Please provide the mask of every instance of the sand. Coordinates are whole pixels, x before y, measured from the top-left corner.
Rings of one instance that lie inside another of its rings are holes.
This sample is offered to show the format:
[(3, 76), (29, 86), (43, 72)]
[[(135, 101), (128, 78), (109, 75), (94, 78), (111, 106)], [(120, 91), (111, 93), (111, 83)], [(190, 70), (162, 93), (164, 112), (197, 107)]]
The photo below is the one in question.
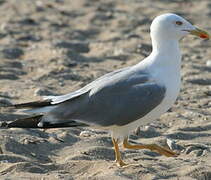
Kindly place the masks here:
[[(67, 93), (81, 87), (102, 75), (116, 69), (136, 64), (149, 54), (151, 50), (151, 44), (149, 34), (149, 27), (152, 20), (157, 15), (168, 12), (173, 12), (181, 15), (188, 19), (195, 25), (211, 32), (211, 2), (207, 0), (198, 1), (166, 0), (68, 0), (29, 1), (24, 0), (9, 0), (0, 2), (0, 105), (38, 100), (44, 95), (54, 95)], [(85, 128), (53, 129), (45, 131), (36, 129), (0, 129), (0, 179), (30, 179), (34, 180), (75, 179), (101, 179), (126, 180), (130, 179), (153, 180), (161, 179), (190, 180), (196, 179), (198, 180), (211, 179), (211, 115), (211, 41), (205, 41), (193, 36), (189, 36), (180, 41), (183, 55), (182, 66), (182, 79), (183, 85), (177, 101), (173, 107), (159, 119), (138, 129), (129, 139), (134, 143), (154, 143), (165, 145), (169, 144), (173, 149), (181, 154), (175, 158), (168, 158), (147, 150), (121, 150), (125, 161), (133, 165), (123, 168), (117, 167), (114, 162), (114, 153), (112, 143), (108, 132)], [(11, 109), (0, 108), (0, 121), (10, 121), (23, 116)]]

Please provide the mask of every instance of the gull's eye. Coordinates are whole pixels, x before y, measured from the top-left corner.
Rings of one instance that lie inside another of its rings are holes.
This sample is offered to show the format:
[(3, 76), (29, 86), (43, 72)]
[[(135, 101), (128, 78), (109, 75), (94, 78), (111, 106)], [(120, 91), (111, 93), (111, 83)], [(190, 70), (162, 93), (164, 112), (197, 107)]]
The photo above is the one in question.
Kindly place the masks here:
[(175, 24), (181, 26), (183, 23), (184, 22), (178, 21), (174, 22), (177, 23)]

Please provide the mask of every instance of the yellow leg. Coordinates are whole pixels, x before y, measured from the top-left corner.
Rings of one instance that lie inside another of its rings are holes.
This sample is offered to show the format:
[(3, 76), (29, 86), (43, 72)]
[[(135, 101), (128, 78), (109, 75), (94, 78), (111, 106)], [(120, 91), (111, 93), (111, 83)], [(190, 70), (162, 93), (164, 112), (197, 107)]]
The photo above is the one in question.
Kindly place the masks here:
[(155, 144), (141, 145), (132, 145), (129, 143), (127, 137), (125, 140), (124, 138), (123, 144), (124, 148), (131, 149), (148, 149), (152, 151), (156, 151), (158, 153), (162, 155), (164, 155), (168, 157), (176, 157), (177, 155), (176, 153), (168, 149), (162, 147)]
[(113, 137), (112, 140), (114, 146), (115, 154), (116, 162), (118, 165), (118, 166), (122, 167), (128, 164), (124, 163), (121, 157), (120, 150), (119, 152), (119, 147), (117, 141), (117, 139), (116, 141)]

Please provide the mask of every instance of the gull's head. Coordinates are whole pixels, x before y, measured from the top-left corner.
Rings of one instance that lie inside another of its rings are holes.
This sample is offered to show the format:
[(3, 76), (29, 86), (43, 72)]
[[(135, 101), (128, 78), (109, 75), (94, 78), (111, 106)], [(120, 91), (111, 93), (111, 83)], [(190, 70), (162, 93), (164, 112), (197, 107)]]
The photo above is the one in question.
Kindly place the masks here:
[(204, 31), (199, 29), (194, 26), (189, 22), (180, 16), (171, 13), (167, 13), (156, 17), (153, 21), (150, 28), (151, 33), (151, 37), (157, 39), (157, 38), (166, 39), (179, 40), (185, 36), (189, 34), (195, 35), (203, 39), (209, 39), (209, 34)]

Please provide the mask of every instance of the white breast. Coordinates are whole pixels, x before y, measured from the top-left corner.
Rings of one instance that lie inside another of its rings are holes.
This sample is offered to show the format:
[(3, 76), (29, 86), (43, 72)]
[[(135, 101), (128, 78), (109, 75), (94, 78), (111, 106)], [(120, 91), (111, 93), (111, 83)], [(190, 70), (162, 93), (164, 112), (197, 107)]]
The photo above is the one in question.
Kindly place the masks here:
[[(162, 72), (159, 72), (159, 79), (158, 76), (154, 76), (154, 77), (158, 83), (162, 84), (166, 87), (166, 91), (165, 96), (163, 100), (159, 106), (158, 106), (152, 111), (151, 118), (154, 119), (159, 118), (155, 116), (159, 116), (166, 112), (174, 103), (175, 102), (180, 90), (181, 83), (180, 76), (180, 72), (179, 70), (175, 70), (175, 68), (172, 68), (172, 69), (168, 67), (168, 68), (162, 70)], [(149, 116), (148, 118), (150, 118)]]
[(165, 96), (163, 100), (159, 105), (146, 115), (144, 117), (124, 126), (119, 127), (115, 126), (108, 128), (112, 131), (112, 136), (118, 138), (122, 138), (128, 136), (130, 132), (134, 131), (137, 127), (144, 125), (158, 118), (170, 108), (171, 108), (174, 103), (175, 102), (180, 90), (180, 83), (181, 85), (180, 76), (180, 64), (178, 63), (179, 64), (174, 64), (160, 67), (156, 65), (157, 66), (149, 66), (149, 71), (152, 77), (158, 84), (162, 84), (166, 87), (166, 91)]

